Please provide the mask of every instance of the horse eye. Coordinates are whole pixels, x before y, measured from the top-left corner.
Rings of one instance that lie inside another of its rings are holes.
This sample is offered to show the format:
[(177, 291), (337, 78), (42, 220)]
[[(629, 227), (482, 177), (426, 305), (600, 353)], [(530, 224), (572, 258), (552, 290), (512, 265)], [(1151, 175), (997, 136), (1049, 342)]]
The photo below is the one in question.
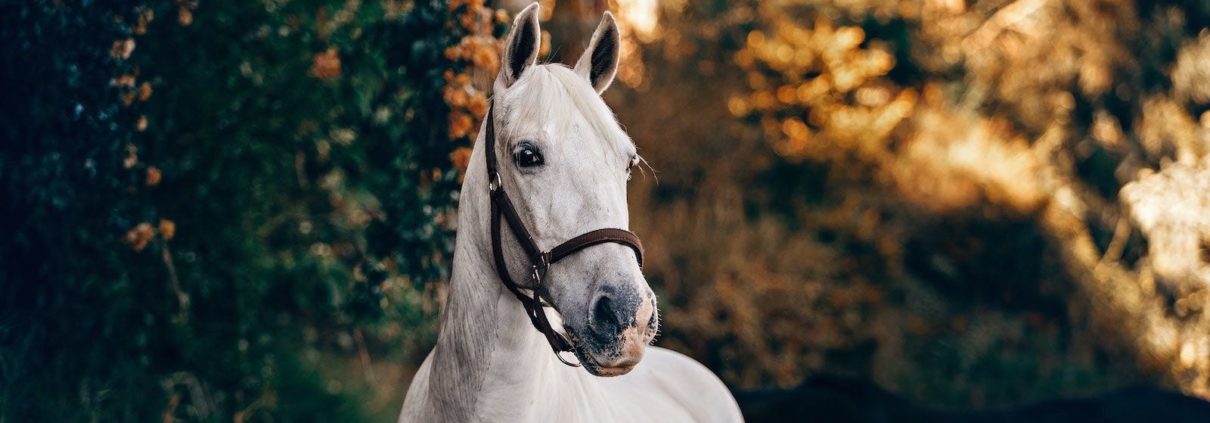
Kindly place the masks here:
[(519, 145), (517, 150), (513, 156), (514, 160), (520, 167), (527, 168), (540, 166), (544, 164), (544, 159), (539, 149), (531, 143), (527, 142), (524, 142)]

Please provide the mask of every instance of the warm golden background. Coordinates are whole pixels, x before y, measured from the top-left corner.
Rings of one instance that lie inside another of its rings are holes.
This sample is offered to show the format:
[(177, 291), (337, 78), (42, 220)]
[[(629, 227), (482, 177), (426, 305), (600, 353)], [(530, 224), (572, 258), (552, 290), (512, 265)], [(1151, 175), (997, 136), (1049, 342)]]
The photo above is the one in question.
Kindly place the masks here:
[[(649, 252), (646, 274), (659, 297), (664, 329), (656, 344), (697, 358), (734, 388), (791, 387), (820, 372), (854, 375), (927, 406), (986, 407), (1097, 393), (1132, 384), (1158, 385), (1210, 400), (1210, 29), (1210, 5), (1204, 2), (1103, 0), (795, 0), (769, 1), (543, 0), (544, 55), (551, 61), (574, 63), (605, 9), (617, 14), (624, 36), (622, 67), (606, 98), (652, 168), (630, 183), (633, 226)], [(14, 219), (1, 228), (14, 235), (0, 289), (0, 418), (202, 421), (394, 420), (412, 372), (432, 346), (452, 246), (454, 199), (498, 64), (499, 39), (524, 1), (177, 1), (159, 5), (46, 2), (33, 6), (1, 6), (9, 81), (30, 107), (15, 107), (0, 169)], [(57, 110), (33, 107), (57, 102), (89, 107)], [(32, 26), (67, 34), (46, 41)]]

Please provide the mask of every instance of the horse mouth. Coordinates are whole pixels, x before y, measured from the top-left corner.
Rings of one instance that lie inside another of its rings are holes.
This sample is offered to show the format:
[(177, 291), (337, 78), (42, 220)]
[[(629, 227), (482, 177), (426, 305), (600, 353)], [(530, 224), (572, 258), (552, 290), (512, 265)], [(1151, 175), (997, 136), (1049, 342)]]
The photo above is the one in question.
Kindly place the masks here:
[(633, 360), (628, 359), (611, 367), (601, 366), (596, 367), (596, 375), (601, 376), (608, 377), (624, 375), (628, 373), (636, 367), (639, 361), (637, 359)]
[(636, 328), (631, 328), (626, 331), (612, 345), (601, 345), (588, 340), (578, 340), (579, 342), (574, 342), (574, 353), (584, 369), (594, 376), (608, 377), (625, 375), (634, 369), (640, 362), (644, 354), (646, 346), (652, 341), (653, 336), (649, 334), (643, 334)]
[(641, 359), (641, 354), (637, 357), (624, 357), (604, 363), (589, 354), (578, 354), (584, 368), (591, 374), (596, 376), (607, 377), (619, 376), (627, 374), (637, 366)]

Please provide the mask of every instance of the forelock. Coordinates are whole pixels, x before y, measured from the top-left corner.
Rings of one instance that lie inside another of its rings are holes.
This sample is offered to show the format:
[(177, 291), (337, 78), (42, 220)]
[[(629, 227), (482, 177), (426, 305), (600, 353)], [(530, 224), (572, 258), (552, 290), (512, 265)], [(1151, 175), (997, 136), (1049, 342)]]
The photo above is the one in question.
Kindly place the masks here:
[(500, 106), (505, 108), (504, 115), (514, 119), (533, 122), (573, 122), (573, 113), (579, 112), (589, 124), (594, 137), (603, 141), (605, 146), (616, 152), (632, 151), (635, 145), (618, 124), (615, 116), (600, 96), (585, 79), (566, 66), (559, 64), (545, 64), (530, 67), (522, 74), (521, 78), (502, 95)]

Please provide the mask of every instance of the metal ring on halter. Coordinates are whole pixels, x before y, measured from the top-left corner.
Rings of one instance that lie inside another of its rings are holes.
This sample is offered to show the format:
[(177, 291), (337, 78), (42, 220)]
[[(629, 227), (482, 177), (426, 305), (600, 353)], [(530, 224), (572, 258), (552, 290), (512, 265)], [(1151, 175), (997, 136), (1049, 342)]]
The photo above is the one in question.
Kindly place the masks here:
[(500, 174), (497, 172), (492, 172), (489, 176), (490, 180), (489, 181), (489, 191), (495, 192), (501, 188), (502, 184)]
[(556, 358), (561, 362), (566, 365), (572, 367), (582, 367), (577, 363), (573, 363), (566, 360), (562, 357), (561, 352), (556, 351), (555, 354)]
[(539, 286), (546, 273), (549, 268), (549, 253), (543, 252), (538, 255), (538, 262), (531, 265), (531, 274), (535, 287)]

